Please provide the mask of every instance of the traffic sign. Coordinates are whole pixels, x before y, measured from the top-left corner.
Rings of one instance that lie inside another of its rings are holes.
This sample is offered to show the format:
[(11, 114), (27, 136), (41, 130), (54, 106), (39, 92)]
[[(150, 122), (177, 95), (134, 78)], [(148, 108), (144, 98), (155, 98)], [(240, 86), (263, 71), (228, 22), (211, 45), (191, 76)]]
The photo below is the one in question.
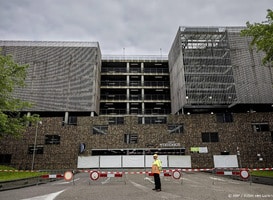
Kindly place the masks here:
[(245, 179), (249, 178), (249, 172), (246, 170), (241, 170), (240, 173), (241, 178)]
[(98, 171), (92, 171), (90, 174), (91, 181), (92, 179), (94, 181), (99, 179), (99, 175), (100, 176)]
[(64, 178), (66, 181), (71, 181), (73, 177), (73, 173), (71, 171), (67, 171), (66, 173), (65, 171)]
[(181, 172), (177, 170), (173, 171), (173, 175), (172, 173), (174, 179), (180, 179), (181, 177)]

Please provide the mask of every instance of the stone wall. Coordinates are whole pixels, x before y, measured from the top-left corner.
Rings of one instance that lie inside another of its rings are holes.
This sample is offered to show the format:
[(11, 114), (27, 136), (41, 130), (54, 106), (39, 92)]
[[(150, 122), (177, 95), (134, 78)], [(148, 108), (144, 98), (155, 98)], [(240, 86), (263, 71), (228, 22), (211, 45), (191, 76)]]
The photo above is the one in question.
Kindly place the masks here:
[[(128, 116), (124, 118), (124, 124), (112, 125), (108, 125), (108, 117), (78, 117), (78, 121), (77, 126), (71, 125), (62, 125), (63, 117), (46, 118), (42, 118), (42, 125), (38, 124), (37, 135), (37, 145), (43, 146), (43, 154), (39, 154), (35, 155), (34, 169), (69, 169), (77, 167), (77, 159), (79, 155), (84, 156), (90, 155), (92, 149), (104, 149), (149, 148), (160, 148), (160, 144), (171, 142), (180, 143), (185, 149), (185, 155), (191, 155), (193, 168), (202, 168), (213, 167), (213, 155), (219, 155), (225, 151), (233, 155), (237, 154), (237, 148), (239, 148), (240, 154), (240, 162), (242, 167), (248, 167), (252, 168), (261, 167), (273, 167), (273, 159), (272, 155), (273, 147), (272, 137), (273, 125), (273, 113), (233, 113), (233, 122), (229, 123), (219, 123), (216, 119), (216, 115), (205, 114), (187, 115), (170, 115), (167, 120), (167, 124), (138, 124), (138, 116)], [(30, 126), (22, 137), (16, 139), (12, 138), (4, 138), (0, 140), (0, 154), (12, 154), (11, 164), (19, 169), (30, 169), (32, 165), (33, 154), (28, 154), (29, 145), (34, 144), (36, 130), (36, 126)], [(202, 142), (202, 132), (217, 132), (219, 137), (219, 142)], [(183, 124), (184, 129), (183, 133), (177, 134), (170, 134), (168, 131), (168, 124)], [(269, 123), (269, 131), (257, 132), (253, 131), (252, 123)], [(45, 135), (60, 135), (60, 144), (45, 144)], [(135, 144), (126, 144), (124, 141), (124, 135), (129, 133), (138, 135), (138, 142)], [(93, 126), (98, 126), (103, 125), (108, 126), (108, 134), (93, 134)], [(208, 147), (208, 153), (194, 153), (190, 152), (190, 147)], [(80, 143), (85, 143), (86, 149), (84, 153), (79, 154), (79, 149)], [(263, 161), (259, 161), (258, 153), (263, 159)]]

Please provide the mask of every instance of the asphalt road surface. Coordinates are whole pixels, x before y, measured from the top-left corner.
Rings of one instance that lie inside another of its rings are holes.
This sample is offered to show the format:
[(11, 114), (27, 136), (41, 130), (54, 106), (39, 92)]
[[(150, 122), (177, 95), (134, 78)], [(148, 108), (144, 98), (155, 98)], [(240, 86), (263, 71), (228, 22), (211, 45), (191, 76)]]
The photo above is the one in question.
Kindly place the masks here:
[(56, 181), (41, 185), (12, 190), (4, 191), (0, 192), (0, 199), (3, 200), (83, 200), (141, 200), (161, 199), (166, 200), (179, 200), (183, 199), (188, 200), (223, 200), (227, 199), (231, 200), (242, 199), (249, 200), (254, 199), (273, 200), (273, 186), (252, 183), (243, 181), (233, 180), (225, 176), (218, 176), (202, 172), (196, 172), (192, 173), (182, 173), (182, 179), (175, 179), (171, 177), (161, 177), (162, 187), (162, 191), (158, 192), (151, 190), (154, 186), (152, 177), (146, 175), (136, 174), (127, 174), (120, 178), (114, 178), (110, 177), (100, 178), (95, 181), (91, 180), (88, 173), (79, 173), (74, 176), (74, 181), (66, 182), (68, 181), (62, 180)]

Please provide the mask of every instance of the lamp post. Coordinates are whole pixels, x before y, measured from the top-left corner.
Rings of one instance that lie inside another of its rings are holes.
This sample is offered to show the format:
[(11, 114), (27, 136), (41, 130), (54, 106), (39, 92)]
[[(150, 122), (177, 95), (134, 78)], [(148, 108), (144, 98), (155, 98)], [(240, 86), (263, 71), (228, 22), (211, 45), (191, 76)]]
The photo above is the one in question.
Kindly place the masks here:
[(40, 121), (39, 120), (36, 124), (35, 139), (33, 149), (32, 161), (32, 165), (31, 170), (35, 169), (34, 168), (34, 164), (36, 151), (37, 138), (38, 132), (38, 125), (43, 123)]

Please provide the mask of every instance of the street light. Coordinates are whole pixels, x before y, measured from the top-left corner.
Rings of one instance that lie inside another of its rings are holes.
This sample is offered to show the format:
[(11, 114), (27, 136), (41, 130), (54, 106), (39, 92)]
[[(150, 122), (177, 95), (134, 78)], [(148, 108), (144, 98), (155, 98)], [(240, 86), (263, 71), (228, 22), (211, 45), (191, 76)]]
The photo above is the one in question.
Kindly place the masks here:
[(36, 149), (37, 138), (38, 132), (38, 125), (43, 123), (41, 121), (37, 121), (36, 126), (35, 138), (33, 150), (32, 161), (32, 165), (31, 170), (35, 169), (34, 168), (34, 164)]

